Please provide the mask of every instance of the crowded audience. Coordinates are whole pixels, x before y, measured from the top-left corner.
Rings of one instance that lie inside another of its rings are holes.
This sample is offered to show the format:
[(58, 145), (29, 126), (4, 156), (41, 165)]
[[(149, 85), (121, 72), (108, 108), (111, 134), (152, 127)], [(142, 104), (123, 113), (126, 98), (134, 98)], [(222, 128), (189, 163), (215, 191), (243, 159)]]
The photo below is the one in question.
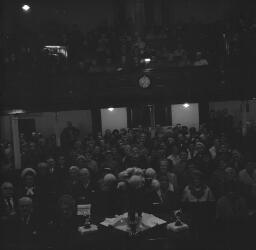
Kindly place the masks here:
[[(130, 28), (124, 27), (120, 28), (103, 26), (94, 29), (84, 34), (76, 24), (62, 29), (57, 26), (46, 27), (39, 33), (27, 30), (22, 30), (27, 36), (22, 36), (22, 40), (18, 35), (8, 34), (1, 34), (1, 50), (3, 51), (4, 61), (6, 68), (15, 72), (23, 72), (27, 70), (45, 69), (48, 72), (54, 73), (61, 71), (73, 70), (92, 73), (103, 72), (111, 72), (124, 69), (132, 69), (142, 67), (146, 64), (152, 66), (168, 65), (172, 67), (203, 66), (212, 65), (218, 68), (228, 64), (236, 65), (244, 63), (243, 58), (247, 58), (246, 61), (253, 59), (256, 54), (254, 46), (255, 40), (255, 20), (252, 18), (238, 17), (225, 20), (220, 20), (214, 23), (205, 24), (192, 20), (186, 23), (181, 23), (168, 27), (145, 27), (144, 31), (139, 34)], [(45, 49), (45, 45), (54, 45), (63, 46), (64, 53), (58, 53)], [(145, 61), (146, 57), (152, 61)], [(54, 32), (51, 30), (55, 28)]]
[[(91, 204), (90, 223), (97, 224), (105, 219), (127, 212), (131, 204), (131, 196), (142, 211), (154, 214), (167, 220), (175, 210), (181, 209), (186, 216), (191, 227), (192, 239), (203, 249), (213, 249), (208, 247), (211, 241), (215, 242), (222, 241), (224, 249), (239, 249), (241, 243), (239, 239), (244, 239), (240, 225), (246, 225), (242, 230), (248, 229), (246, 242), (250, 242), (250, 234), (255, 226), (256, 194), (256, 167), (255, 158), (246, 156), (243, 148), (237, 144), (232, 136), (226, 134), (220, 125), (216, 131), (212, 126), (200, 126), (199, 130), (182, 126), (163, 128), (158, 125), (153, 134), (149, 129), (140, 127), (136, 129), (107, 130), (102, 136), (99, 132), (96, 136), (89, 135), (85, 138), (80, 138), (78, 129), (70, 122), (61, 134), (61, 145), (57, 146), (54, 136), (47, 137), (35, 132), (30, 136), (20, 134), (20, 141), (22, 169), (15, 169), (13, 149), (11, 144), (7, 142), (1, 143), (1, 205), (0, 210), (1, 232), (4, 236), (4, 249), (78, 249), (79, 235), (77, 229), (85, 223), (85, 218), (77, 213), (77, 205), (86, 204)], [(234, 242), (234, 235), (238, 237)]]

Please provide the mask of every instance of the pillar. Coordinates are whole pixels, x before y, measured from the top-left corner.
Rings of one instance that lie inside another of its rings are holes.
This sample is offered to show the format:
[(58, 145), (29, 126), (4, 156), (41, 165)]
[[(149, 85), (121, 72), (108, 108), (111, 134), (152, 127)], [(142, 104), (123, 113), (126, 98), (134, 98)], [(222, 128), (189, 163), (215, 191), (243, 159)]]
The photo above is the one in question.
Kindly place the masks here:
[(21, 169), (21, 158), (20, 145), (19, 128), (18, 124), (19, 120), (17, 116), (12, 116), (10, 117), (11, 121), (12, 137), (13, 150), (14, 154), (14, 163), (15, 169)]
[(59, 126), (59, 114), (57, 111), (55, 114), (55, 120), (54, 127), (56, 138), (56, 145), (59, 146), (61, 145), (61, 141), (60, 138), (61, 132)]
[(241, 103), (242, 107), (241, 106), (242, 114), (242, 120), (241, 118), (242, 122), (242, 135), (245, 136), (246, 136), (247, 132), (247, 112), (246, 108), (247, 104), (247, 101), (242, 101), (242, 105)]

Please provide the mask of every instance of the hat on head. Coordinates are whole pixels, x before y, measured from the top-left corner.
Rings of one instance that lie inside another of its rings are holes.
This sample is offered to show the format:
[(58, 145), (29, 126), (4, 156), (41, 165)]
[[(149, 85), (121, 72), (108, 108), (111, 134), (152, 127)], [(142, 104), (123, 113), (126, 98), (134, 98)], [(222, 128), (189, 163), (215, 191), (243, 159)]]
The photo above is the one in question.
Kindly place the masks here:
[(30, 174), (31, 174), (35, 176), (37, 175), (36, 171), (32, 168), (25, 168), (21, 173), (21, 177), (22, 179), (25, 175)]

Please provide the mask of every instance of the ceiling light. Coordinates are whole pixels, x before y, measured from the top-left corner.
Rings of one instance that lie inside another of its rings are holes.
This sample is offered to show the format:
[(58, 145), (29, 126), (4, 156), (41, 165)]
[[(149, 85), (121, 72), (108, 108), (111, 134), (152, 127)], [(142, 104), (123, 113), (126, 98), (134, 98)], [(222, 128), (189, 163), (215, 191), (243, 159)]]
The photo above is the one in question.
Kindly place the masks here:
[(108, 107), (108, 111), (112, 112), (113, 110), (114, 112), (114, 108), (110, 107), (109, 109)]
[(190, 105), (188, 103), (184, 103), (183, 106), (184, 108), (188, 108)]
[(24, 12), (28, 12), (30, 10), (30, 6), (26, 4), (25, 3), (22, 7), (22, 9)]
[(10, 115), (18, 114), (22, 114), (26, 112), (25, 110), (19, 109), (15, 109), (13, 110), (9, 110), (8, 113)]

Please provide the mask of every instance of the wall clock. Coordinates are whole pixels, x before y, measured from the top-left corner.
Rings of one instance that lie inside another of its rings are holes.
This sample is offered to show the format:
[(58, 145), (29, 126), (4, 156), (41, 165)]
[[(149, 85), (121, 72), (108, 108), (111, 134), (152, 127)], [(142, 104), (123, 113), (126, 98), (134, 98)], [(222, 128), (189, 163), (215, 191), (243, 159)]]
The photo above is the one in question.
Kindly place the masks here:
[(151, 81), (150, 78), (144, 75), (145, 76), (142, 76), (139, 80), (139, 86), (142, 88), (147, 88), (151, 85)]

